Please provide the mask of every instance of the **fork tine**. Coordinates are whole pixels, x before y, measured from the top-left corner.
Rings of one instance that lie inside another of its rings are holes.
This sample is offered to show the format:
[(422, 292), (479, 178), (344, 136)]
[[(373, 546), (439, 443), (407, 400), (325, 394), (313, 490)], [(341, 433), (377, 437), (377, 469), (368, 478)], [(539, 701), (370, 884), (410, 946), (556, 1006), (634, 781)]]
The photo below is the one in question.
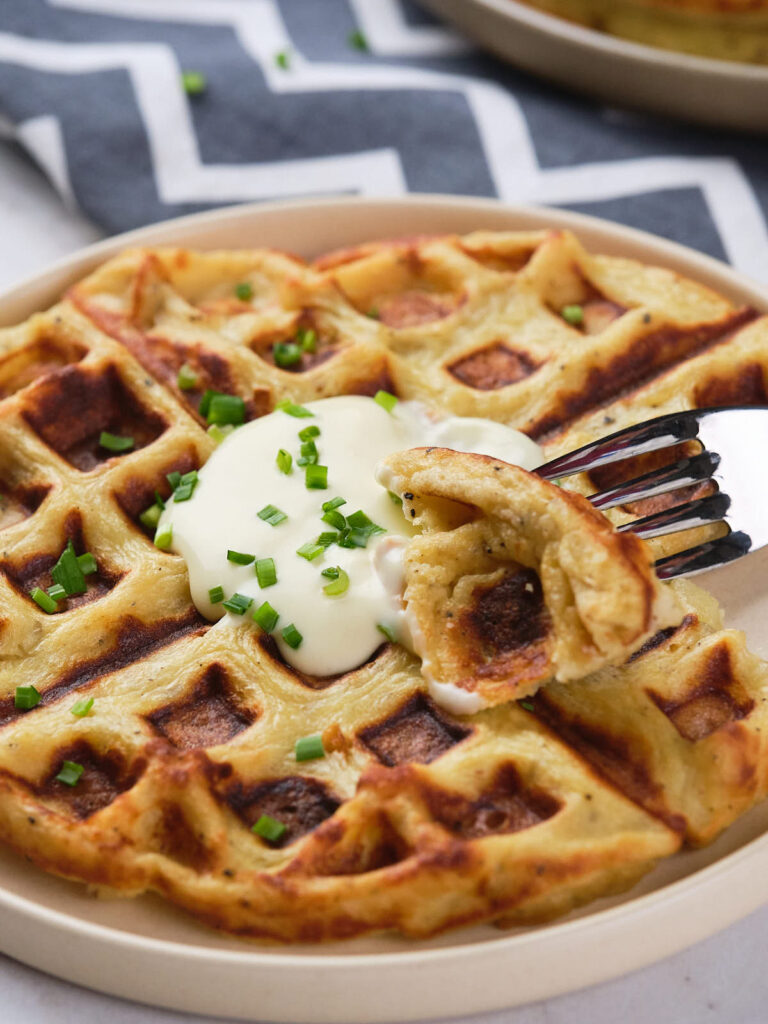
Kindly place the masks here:
[(709, 479), (720, 463), (720, 456), (715, 453), (704, 452), (699, 455), (683, 459), (677, 462), (651, 471), (633, 479), (589, 496), (589, 501), (598, 509), (605, 510), (630, 501), (636, 501), (662, 494)]
[(535, 472), (547, 479), (563, 477), (586, 471), (640, 454), (653, 451), (698, 437), (699, 410), (693, 410), (688, 412), (670, 414), (622, 430), (555, 459), (538, 468)]
[(722, 519), (726, 514), (732, 501), (726, 494), (719, 492), (618, 526), (617, 532), (631, 532), (641, 537), (651, 538), (708, 524)]
[(751, 548), (751, 538), (743, 532), (733, 532), (724, 537), (697, 545), (672, 555), (657, 560), (655, 564), (656, 573), (659, 579), (666, 580), (695, 575), (724, 565), (748, 553)]

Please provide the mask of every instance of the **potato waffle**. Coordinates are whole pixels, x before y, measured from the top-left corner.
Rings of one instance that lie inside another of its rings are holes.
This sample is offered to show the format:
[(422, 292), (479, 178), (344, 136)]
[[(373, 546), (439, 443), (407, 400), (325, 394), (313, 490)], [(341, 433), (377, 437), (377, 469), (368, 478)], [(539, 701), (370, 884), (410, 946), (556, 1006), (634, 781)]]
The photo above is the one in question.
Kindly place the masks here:
[[(766, 793), (766, 665), (746, 651), (742, 635), (723, 629), (713, 600), (691, 585), (673, 585), (686, 614), (682, 624), (658, 633), (622, 667), (606, 668), (576, 683), (546, 685), (526, 707), (513, 702), (457, 719), (431, 704), (416, 660), (398, 645), (384, 644), (369, 663), (339, 677), (315, 679), (290, 669), (261, 631), (205, 622), (192, 606), (183, 559), (155, 548), (138, 518), (157, 490), (168, 495), (167, 473), (200, 467), (215, 446), (197, 409), (204, 387), (239, 394), (251, 419), (279, 401), (387, 389), (455, 413), (486, 416), (520, 427), (555, 451), (669, 408), (766, 400), (768, 320), (668, 271), (586, 253), (569, 233), (489, 234), (374, 244), (327, 256), (312, 265), (275, 252), (194, 253), (180, 250), (130, 251), (95, 271), (53, 309), (0, 336), (0, 837), (47, 870), (133, 895), (153, 889), (214, 925), (248, 937), (311, 942), (391, 928), (416, 937), (481, 919), (507, 924), (543, 920), (628, 885), (683, 842), (705, 842)], [(50, 570), (68, 540), (98, 561), (87, 590), (48, 616), (27, 595), (51, 583)], [(289, 370), (275, 365), (275, 344), (292, 339), (299, 328), (316, 331), (317, 345)], [(327, 757), (296, 764), (295, 739), (322, 732)], [(101, 430), (135, 437), (136, 450), (112, 456), (97, 444)], [(287, 827), (274, 843), (254, 835), (250, 826), (267, 813)], [(14, 691), (20, 685), (35, 685), (43, 700), (29, 712), (15, 708)], [(55, 778), (68, 759), (85, 768), (75, 787)], [(176, 378), (184, 363), (194, 369), (200, 387), (182, 392)], [(92, 697), (90, 714), (72, 716), (73, 700)], [(576, 326), (559, 315), (567, 304), (582, 308)]]

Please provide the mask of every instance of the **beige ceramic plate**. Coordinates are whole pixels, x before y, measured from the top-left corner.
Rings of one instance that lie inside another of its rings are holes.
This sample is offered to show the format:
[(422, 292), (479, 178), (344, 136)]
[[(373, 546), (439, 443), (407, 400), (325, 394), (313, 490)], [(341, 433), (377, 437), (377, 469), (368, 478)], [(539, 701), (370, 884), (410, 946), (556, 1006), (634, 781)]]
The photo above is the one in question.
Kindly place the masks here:
[(768, 68), (676, 53), (620, 39), (572, 23), (513, 0), (419, 0), (424, 5), (497, 54), (523, 68), (616, 105), (647, 108), (661, 113), (721, 126), (764, 132), (768, 131)]
[[(486, 927), (462, 930), (422, 944), (384, 937), (322, 947), (269, 947), (242, 942), (209, 931), (158, 899), (96, 901), (81, 886), (44, 875), (18, 857), (0, 849), (0, 951), (58, 976), (113, 994), (190, 1012), (273, 1021), (337, 1022), (405, 1021), (470, 1014), (554, 996), (644, 966), (711, 934), (768, 901), (768, 803), (738, 823), (708, 849), (670, 857), (628, 895), (599, 902), (557, 924), (505, 933)], [(598, 220), (564, 212), (507, 207), (492, 201), (416, 197), (389, 201), (348, 200), (235, 208), (168, 222), (90, 247), (9, 293), (0, 302), (0, 323), (13, 323), (54, 301), (64, 287), (120, 248), (140, 244), (174, 244), (192, 247), (272, 246), (311, 256), (326, 250), (380, 237), (487, 229), (533, 229), (556, 225), (574, 228), (589, 248), (669, 266), (707, 283), (736, 300), (768, 309), (768, 296), (719, 263), (668, 242)], [(760, 592), (759, 581), (767, 579), (768, 558), (758, 554), (704, 579), (726, 607), (730, 623), (747, 629), (753, 648), (768, 656), (768, 595)], [(601, 951), (585, 958), (584, 950)]]

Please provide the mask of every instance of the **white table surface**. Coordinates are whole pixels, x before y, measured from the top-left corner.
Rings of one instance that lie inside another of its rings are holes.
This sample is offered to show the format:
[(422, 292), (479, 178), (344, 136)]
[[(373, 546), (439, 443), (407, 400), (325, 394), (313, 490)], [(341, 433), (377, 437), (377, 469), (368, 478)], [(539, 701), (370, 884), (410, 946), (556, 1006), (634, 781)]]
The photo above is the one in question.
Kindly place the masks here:
[[(471, 1024), (662, 1024), (766, 1024), (768, 1020), (768, 970), (765, 963), (768, 940), (768, 906), (718, 935), (656, 965), (620, 979), (576, 993), (523, 1008), (471, 1018)], [(44, 268), (48, 263), (100, 237), (100, 232), (76, 213), (65, 208), (39, 173), (10, 146), (0, 143), (0, 292), (24, 277)], [(0, 1024), (209, 1024), (214, 1020), (150, 1008), (99, 994), (42, 974), (0, 955)], [(584, 949), (584, 957), (600, 956), (600, 949)]]

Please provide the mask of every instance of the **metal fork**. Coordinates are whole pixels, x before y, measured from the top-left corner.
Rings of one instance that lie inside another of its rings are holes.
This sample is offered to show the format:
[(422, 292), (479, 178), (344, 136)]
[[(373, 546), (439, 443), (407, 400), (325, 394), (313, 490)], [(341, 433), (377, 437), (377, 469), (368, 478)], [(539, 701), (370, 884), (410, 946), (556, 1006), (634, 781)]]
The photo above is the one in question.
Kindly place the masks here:
[(619, 531), (630, 531), (646, 539), (718, 522), (725, 523), (729, 532), (719, 539), (708, 541), (655, 561), (658, 578), (667, 579), (693, 575), (722, 566), (768, 544), (768, 406), (701, 409), (664, 415), (617, 432), (550, 461), (535, 471), (550, 481), (690, 441), (700, 442), (700, 452), (589, 496), (591, 503), (600, 510), (666, 493), (687, 486), (710, 481), (715, 485), (715, 492), (617, 527)]

